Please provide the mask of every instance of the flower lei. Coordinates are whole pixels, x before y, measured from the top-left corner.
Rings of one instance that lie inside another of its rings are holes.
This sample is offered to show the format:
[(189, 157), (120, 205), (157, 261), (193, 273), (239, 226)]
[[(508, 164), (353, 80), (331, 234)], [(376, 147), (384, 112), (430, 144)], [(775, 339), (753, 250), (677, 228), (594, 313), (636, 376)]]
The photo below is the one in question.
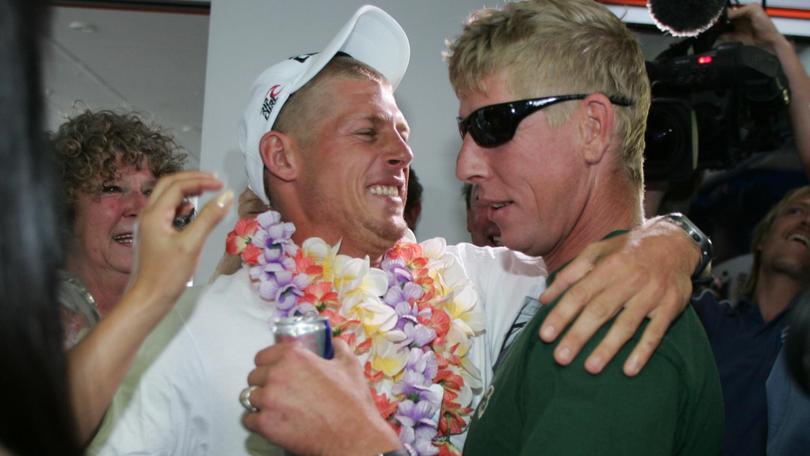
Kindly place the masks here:
[(467, 357), (472, 338), (483, 332), (483, 319), (478, 309), (476, 292), (455, 258), (445, 252), (445, 241), (439, 238), (417, 244), (411, 232), (384, 254), (379, 268), (371, 267), (368, 257), (361, 259), (338, 254), (340, 243), (332, 247), (320, 238), (309, 238), (299, 247), (291, 238), (295, 230), (293, 224), (283, 222), (279, 213), (270, 210), (253, 219), (241, 219), (227, 236), (226, 250), (229, 254), (240, 255), (260, 296), (274, 305), (279, 317), (315, 313), (329, 318), (334, 336), (346, 341), (363, 363), (365, 375), (371, 386), (371, 394), (380, 413), (398, 433), (401, 441), (421, 455), (446, 454), (461, 454), (450, 442), (449, 436), (463, 432), (469, 422), (473, 392), (481, 390), (480, 374)]

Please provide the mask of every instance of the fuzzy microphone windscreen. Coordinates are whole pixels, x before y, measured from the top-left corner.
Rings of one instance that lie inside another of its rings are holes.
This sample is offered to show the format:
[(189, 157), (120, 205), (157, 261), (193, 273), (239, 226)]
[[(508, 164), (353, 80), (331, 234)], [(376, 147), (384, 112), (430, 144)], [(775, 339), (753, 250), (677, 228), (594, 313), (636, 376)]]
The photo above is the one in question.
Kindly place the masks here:
[(726, 0), (649, 0), (647, 4), (649, 12), (659, 29), (670, 33), (674, 36), (696, 36), (711, 27), (721, 15), (726, 4)]

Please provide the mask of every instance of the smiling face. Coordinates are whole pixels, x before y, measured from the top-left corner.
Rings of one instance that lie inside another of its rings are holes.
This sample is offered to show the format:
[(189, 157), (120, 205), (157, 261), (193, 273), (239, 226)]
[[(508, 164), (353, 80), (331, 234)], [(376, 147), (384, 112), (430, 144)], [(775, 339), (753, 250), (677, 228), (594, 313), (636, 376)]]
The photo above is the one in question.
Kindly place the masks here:
[(757, 247), (761, 256), (761, 267), (789, 275), (803, 281), (810, 279), (810, 193), (806, 191), (799, 193), (787, 201), (777, 212), (768, 232)]
[[(585, 166), (577, 147), (577, 130), (573, 121), (566, 121), (553, 128), (546, 122), (544, 110), (527, 116), (519, 125), (513, 139), (497, 147), (483, 148), (476, 144), (469, 134), (465, 135), (457, 161), (457, 178), (479, 187), (479, 203), (488, 206), (487, 216), (499, 226), (504, 246), (532, 255), (546, 255), (560, 249), (575, 225), (587, 201), (588, 191)], [(496, 74), (484, 79), (486, 91), (477, 91), (460, 96), (459, 116), (463, 118), (483, 106), (512, 101), (517, 98), (509, 89), (504, 75)]]
[(302, 232), (315, 234), (328, 240), (342, 239), (342, 252), (357, 256), (370, 255), (375, 256), (393, 245), (403, 234), (407, 226), (402, 216), (407, 190), (408, 168), (413, 156), (407, 141), (409, 130), (407, 123), (397, 106), (390, 86), (386, 83), (364, 78), (337, 77), (325, 82), (319, 92), (321, 100), (325, 100), (324, 109), (318, 110), (309, 138), (299, 143), (301, 147), (299, 172), (296, 181), (296, 198), (301, 207), (297, 211), (303, 219), (294, 221)]
[(123, 166), (118, 168), (118, 176), (114, 180), (97, 182), (98, 193), (78, 192), (74, 207), (73, 237), (71, 244), (71, 269), (85, 276), (102, 277), (106, 274), (111, 273), (128, 275), (131, 271), (133, 263), (133, 231), (137, 217), (143, 209), (156, 181), (148, 166), (145, 162), (140, 170), (133, 166)]

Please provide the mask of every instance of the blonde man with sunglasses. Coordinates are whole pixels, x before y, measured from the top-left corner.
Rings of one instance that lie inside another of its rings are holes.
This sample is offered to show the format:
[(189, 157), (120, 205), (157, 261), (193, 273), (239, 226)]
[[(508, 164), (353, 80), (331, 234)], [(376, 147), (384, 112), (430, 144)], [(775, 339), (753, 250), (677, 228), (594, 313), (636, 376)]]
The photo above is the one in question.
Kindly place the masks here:
[[(643, 56), (635, 36), (608, 9), (589, 0), (539, 0), (506, 4), (501, 10), (487, 9), (476, 11), (448, 51), (450, 79), (459, 100), (459, 127), (464, 140), (457, 162), (457, 177), (480, 187), (481, 199), (491, 205), (490, 216), (500, 228), (504, 245), (531, 255), (543, 255), (554, 283), (555, 273), (591, 243), (639, 225), (643, 219), (642, 207), (644, 133), (651, 96)], [(576, 368), (585, 361), (578, 357), (570, 368), (553, 363), (554, 344), (544, 344), (530, 337), (557, 302), (553, 302), (541, 308), (514, 343), (478, 409), (465, 446), (465, 454), (517, 454), (543, 452), (550, 454), (718, 454), (722, 429), (722, 403), (718, 377), (707, 338), (694, 311), (690, 308), (673, 324), (641, 376), (630, 380), (611, 364), (597, 377)], [(584, 352), (589, 353), (595, 345), (587, 343)], [(620, 359), (630, 354), (622, 349)]]

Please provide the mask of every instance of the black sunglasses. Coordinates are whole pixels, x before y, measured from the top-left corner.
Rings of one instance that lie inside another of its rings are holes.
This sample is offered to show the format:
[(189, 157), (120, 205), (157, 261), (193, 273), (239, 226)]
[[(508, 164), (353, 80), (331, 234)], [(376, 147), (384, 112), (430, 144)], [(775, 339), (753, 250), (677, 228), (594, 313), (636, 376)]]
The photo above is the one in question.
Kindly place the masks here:
[[(580, 100), (585, 98), (590, 94), (571, 94), (521, 100), (485, 106), (471, 113), (465, 118), (457, 118), (458, 126), (462, 139), (469, 132), (476, 144), (485, 148), (492, 148), (504, 144), (512, 139), (520, 122), (532, 113), (557, 103), (574, 100)], [(609, 96), (611, 103), (625, 107), (633, 105), (633, 101), (623, 97)]]

